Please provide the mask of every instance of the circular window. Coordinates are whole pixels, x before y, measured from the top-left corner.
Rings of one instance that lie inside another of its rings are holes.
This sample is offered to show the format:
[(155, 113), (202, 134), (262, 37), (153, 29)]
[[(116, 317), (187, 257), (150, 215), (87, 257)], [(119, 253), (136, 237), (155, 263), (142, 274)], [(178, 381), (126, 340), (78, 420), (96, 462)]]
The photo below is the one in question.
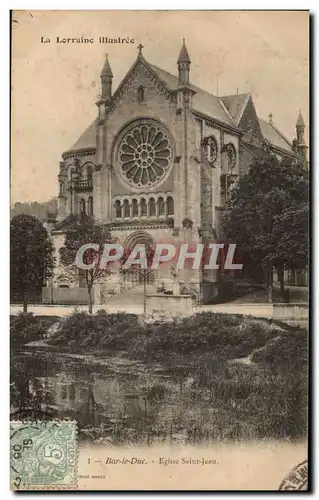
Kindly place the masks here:
[(133, 125), (125, 134), (120, 141), (118, 149), (118, 162), (121, 174), (127, 182), (137, 187), (148, 187), (152, 186), (164, 178), (172, 162), (172, 146), (167, 133), (161, 125), (155, 122), (144, 122), (142, 123)]

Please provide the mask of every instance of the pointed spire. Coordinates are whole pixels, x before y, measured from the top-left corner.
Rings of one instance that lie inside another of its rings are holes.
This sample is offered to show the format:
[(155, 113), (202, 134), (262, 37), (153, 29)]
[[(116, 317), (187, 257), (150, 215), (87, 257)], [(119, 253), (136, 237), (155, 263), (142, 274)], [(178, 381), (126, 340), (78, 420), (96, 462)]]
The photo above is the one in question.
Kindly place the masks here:
[(105, 60), (103, 68), (100, 75), (101, 77), (104, 76), (113, 77), (113, 75), (108, 59), (108, 54), (105, 55)]
[(299, 115), (297, 120), (296, 127), (305, 127), (305, 123), (302, 115), (301, 110), (299, 111)]
[(183, 38), (183, 43), (179, 54), (178, 61), (176, 62), (181, 63), (191, 63), (191, 62), (186, 46), (185, 42), (185, 38)]

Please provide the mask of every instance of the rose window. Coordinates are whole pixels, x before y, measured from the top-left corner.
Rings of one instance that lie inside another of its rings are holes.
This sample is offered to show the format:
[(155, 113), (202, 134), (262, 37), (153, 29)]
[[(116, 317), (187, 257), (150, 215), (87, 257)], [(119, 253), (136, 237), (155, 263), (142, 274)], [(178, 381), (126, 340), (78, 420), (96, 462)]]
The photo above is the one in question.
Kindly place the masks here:
[(133, 126), (125, 135), (120, 143), (118, 151), (118, 160), (121, 173), (125, 180), (131, 184), (138, 187), (150, 187), (163, 179), (169, 169), (172, 159), (172, 149), (171, 144), (166, 132), (160, 125), (153, 123), (146, 123)]

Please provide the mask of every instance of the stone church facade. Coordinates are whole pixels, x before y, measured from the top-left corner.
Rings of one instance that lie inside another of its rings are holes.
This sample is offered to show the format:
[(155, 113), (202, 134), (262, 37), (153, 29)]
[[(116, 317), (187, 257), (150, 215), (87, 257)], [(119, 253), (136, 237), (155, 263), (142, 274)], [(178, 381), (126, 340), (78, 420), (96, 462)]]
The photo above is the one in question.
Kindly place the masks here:
[[(63, 244), (65, 232), (82, 211), (93, 217), (96, 222), (107, 225), (112, 236), (125, 246), (131, 246), (137, 243), (171, 243), (177, 246), (181, 243), (212, 242), (221, 236), (220, 221), (231, 187), (241, 173), (245, 172), (253, 159), (271, 151), (278, 156), (306, 157), (307, 151), (304, 138), (305, 125), (300, 112), (296, 126), (296, 138), (291, 143), (273, 124), (271, 114), (267, 122), (259, 118), (251, 94), (243, 94), (218, 97), (193, 85), (191, 78), (191, 62), (184, 40), (177, 62), (177, 75), (172, 74), (148, 62), (139, 45), (137, 58), (114, 93), (112, 87), (113, 75), (107, 56), (101, 74), (101, 94), (97, 102), (97, 116), (71, 148), (63, 153), (58, 176), (59, 188), (57, 219), (50, 225), (56, 251), (57, 265), (52, 284), (56, 287), (76, 287), (80, 283), (68, 282), (59, 263), (59, 249)], [(218, 276), (216, 271), (192, 271), (180, 270), (179, 283), (197, 289), (205, 303), (218, 295)], [(154, 279), (159, 282), (170, 281), (170, 270), (160, 268)]]

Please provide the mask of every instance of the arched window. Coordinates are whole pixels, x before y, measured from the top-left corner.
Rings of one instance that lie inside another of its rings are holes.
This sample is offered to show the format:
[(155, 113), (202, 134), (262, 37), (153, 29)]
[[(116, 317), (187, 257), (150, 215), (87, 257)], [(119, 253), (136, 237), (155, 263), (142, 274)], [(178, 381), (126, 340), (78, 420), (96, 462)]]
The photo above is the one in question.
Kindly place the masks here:
[(65, 194), (64, 191), (64, 186), (65, 186), (63, 181), (60, 181), (59, 186), (60, 184), (60, 193), (59, 191), (60, 196), (64, 195)]
[(142, 86), (141, 85), (138, 89), (138, 102), (143, 102), (145, 99), (145, 88)]
[(210, 163), (214, 163), (217, 157), (217, 143), (214, 137), (212, 136), (211, 136), (204, 139), (205, 155), (207, 159)]
[(159, 197), (158, 200), (158, 215), (160, 216), (164, 216), (165, 214), (165, 206), (163, 197)]
[(124, 210), (124, 216), (125, 218), (129, 218), (130, 216), (130, 208), (129, 201), (126, 199), (125, 199), (123, 204)]
[(122, 216), (121, 202), (118, 199), (115, 203), (115, 214), (116, 218), (121, 218)]
[(80, 201), (80, 213), (86, 213), (86, 203), (84, 198), (83, 197)]
[(88, 213), (92, 218), (93, 216), (93, 198), (91, 195), (88, 199)]
[(133, 199), (132, 202), (132, 217), (138, 217), (138, 203), (136, 199)]
[(152, 216), (156, 216), (156, 206), (154, 198), (150, 198), (149, 201), (149, 215)]
[(75, 172), (75, 167), (71, 167), (69, 170), (69, 179), (72, 180), (73, 180)]
[(167, 215), (173, 215), (174, 213), (174, 202), (172, 197), (168, 195), (166, 203), (167, 209)]
[(76, 393), (75, 388), (73, 384), (71, 384), (68, 389), (68, 395), (69, 399), (74, 400), (75, 398)]
[(87, 174), (87, 181), (92, 182), (93, 170), (91, 165), (88, 165), (86, 170)]
[(147, 206), (146, 201), (143, 197), (141, 200), (141, 216), (146, 216), (147, 214)]

